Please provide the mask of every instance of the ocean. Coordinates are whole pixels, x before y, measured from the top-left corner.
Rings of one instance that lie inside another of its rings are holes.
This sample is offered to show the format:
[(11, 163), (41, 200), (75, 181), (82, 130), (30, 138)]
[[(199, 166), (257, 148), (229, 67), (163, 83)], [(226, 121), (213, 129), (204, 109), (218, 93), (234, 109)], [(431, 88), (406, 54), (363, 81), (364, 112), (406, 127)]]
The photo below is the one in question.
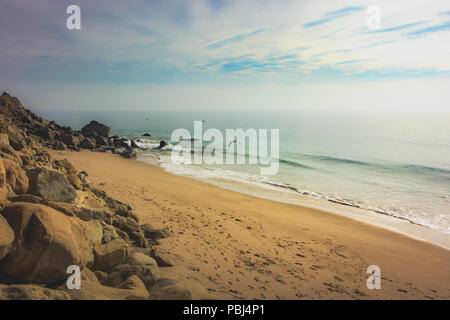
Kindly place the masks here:
[[(272, 188), (281, 192), (288, 190), (342, 204), (361, 208), (396, 217), (446, 233), (450, 233), (450, 114), (418, 113), (327, 111), (145, 111), (46, 111), (38, 112), (48, 119), (54, 120), (61, 125), (68, 125), (75, 129), (80, 129), (91, 120), (97, 120), (111, 127), (111, 134), (137, 139), (140, 146), (146, 149), (138, 156), (142, 160), (158, 158), (161, 166), (170, 172), (204, 180), (217, 179), (239, 181)], [(209, 128), (217, 128), (225, 134), (225, 129), (279, 129), (279, 169), (277, 174), (272, 176), (261, 176), (259, 165), (217, 165), (172, 163), (169, 152), (177, 146), (170, 145), (162, 150), (156, 149), (161, 139), (169, 142), (173, 129), (184, 128), (193, 133), (194, 120), (203, 120), (203, 132)], [(151, 137), (141, 137), (145, 133), (151, 133)]]

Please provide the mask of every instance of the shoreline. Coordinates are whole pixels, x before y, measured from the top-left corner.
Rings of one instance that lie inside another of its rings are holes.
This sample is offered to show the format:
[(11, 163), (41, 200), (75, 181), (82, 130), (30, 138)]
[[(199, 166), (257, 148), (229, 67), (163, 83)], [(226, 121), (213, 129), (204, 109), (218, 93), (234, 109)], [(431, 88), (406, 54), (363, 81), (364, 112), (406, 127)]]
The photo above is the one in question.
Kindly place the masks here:
[[(220, 299), (433, 299), (448, 299), (450, 284), (447, 278), (437, 279), (438, 275), (450, 274), (450, 255), (449, 250), (428, 242), (415, 240), (411, 237), (325, 210), (266, 199), (235, 192), (190, 178), (169, 173), (160, 168), (141, 161), (134, 161), (107, 154), (87, 151), (75, 152), (49, 150), (57, 158), (68, 158), (80, 170), (86, 170), (92, 182), (120, 200), (132, 203), (142, 223), (150, 223), (158, 227), (168, 227), (174, 236), (162, 240), (160, 248), (176, 261), (173, 267), (161, 268), (163, 276), (186, 280), (197, 281)], [(370, 290), (366, 288), (367, 267), (374, 264), (381, 266), (383, 282), (381, 290)]]
[(419, 241), (423, 241), (450, 250), (450, 234), (444, 232), (430, 227), (413, 222), (405, 218), (397, 217), (386, 213), (376, 212), (371, 210), (329, 201), (325, 199), (318, 198), (285, 189), (282, 190), (275, 187), (271, 188), (249, 182), (239, 181), (235, 181), (230, 179), (198, 178), (194, 176), (172, 173), (161, 166), (159, 160), (152, 160), (150, 155), (138, 156), (137, 161), (162, 168), (166, 172), (175, 175), (189, 178), (216, 186), (220, 188), (252, 196), (284, 203), (297, 205), (313, 209), (323, 210), (328, 212), (346, 217), (381, 228), (402, 234)]

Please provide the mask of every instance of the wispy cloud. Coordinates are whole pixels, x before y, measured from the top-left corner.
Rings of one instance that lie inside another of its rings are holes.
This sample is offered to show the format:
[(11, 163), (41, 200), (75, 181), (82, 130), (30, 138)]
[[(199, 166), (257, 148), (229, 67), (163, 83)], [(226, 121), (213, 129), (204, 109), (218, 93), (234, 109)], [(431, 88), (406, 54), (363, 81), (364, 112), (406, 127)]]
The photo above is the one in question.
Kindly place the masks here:
[(364, 7), (358, 6), (348, 6), (350, 7), (345, 7), (340, 9), (328, 12), (324, 14), (326, 17), (321, 19), (310, 22), (303, 25), (305, 28), (309, 28), (317, 26), (334, 20), (348, 15), (357, 12), (364, 10)]
[(216, 49), (232, 43), (235, 43), (240, 42), (248, 38), (256, 35), (261, 33), (266, 30), (262, 28), (252, 31), (253, 32), (244, 33), (234, 36), (230, 38), (215, 42), (207, 46), (208, 49)]
[(450, 31), (450, 22), (445, 23), (440, 25), (437, 25), (425, 28), (411, 32), (407, 33), (408, 36), (418, 36), (426, 34), (444, 31)]
[(383, 33), (384, 32), (392, 32), (405, 29), (414, 27), (428, 22), (430, 21), (417, 21), (419, 22), (410, 23), (397, 26), (388, 28), (383, 28), (378, 30), (370, 31), (371, 32)]

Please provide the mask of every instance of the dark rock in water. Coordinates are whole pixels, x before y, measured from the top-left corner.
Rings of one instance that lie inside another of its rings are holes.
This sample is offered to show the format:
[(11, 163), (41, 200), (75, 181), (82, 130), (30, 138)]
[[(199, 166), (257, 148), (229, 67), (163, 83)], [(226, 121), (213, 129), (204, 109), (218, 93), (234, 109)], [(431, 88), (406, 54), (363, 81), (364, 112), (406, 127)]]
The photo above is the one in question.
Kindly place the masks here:
[(114, 146), (117, 148), (127, 148), (130, 146), (124, 141), (128, 141), (126, 139), (124, 140), (125, 139), (114, 138), (112, 141)]
[(120, 154), (122, 157), (135, 160), (137, 158), (137, 154), (136, 153), (132, 148), (129, 148), (124, 151), (125, 152), (120, 153)]
[(146, 133), (141, 136), (147, 137), (151, 137), (151, 134), (147, 133)]
[(162, 148), (168, 145), (168, 143), (164, 141), (160, 141), (159, 148)]
[(96, 121), (91, 121), (88, 125), (84, 126), (81, 131), (84, 135), (89, 136), (94, 136), (109, 137), (110, 129), (110, 128), (103, 124)]
[(76, 193), (72, 185), (66, 177), (61, 172), (45, 167), (38, 167), (28, 170), (27, 174), (29, 179), (29, 184), (28, 193), (35, 195), (47, 200), (65, 202), (72, 202), (76, 197)]
[(131, 146), (132, 148), (136, 148), (140, 149), (140, 148), (132, 138), (131, 142)]

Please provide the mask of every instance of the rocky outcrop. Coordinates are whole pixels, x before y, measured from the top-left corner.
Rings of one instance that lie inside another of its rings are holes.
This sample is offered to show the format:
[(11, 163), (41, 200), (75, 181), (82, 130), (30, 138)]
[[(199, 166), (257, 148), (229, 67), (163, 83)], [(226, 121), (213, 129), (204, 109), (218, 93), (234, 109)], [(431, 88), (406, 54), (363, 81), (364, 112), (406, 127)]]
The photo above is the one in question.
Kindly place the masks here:
[[(78, 150), (82, 148), (119, 154), (130, 159), (136, 159), (136, 143), (131, 146), (122, 138), (109, 136), (109, 127), (93, 121), (80, 132), (41, 118), (23, 107), (18, 99), (5, 94), (0, 97), (0, 299), (147, 299), (185, 299), (208, 298), (207, 294), (194, 286), (168, 279), (160, 279), (160, 268), (177, 264), (170, 257), (170, 253), (158, 250), (158, 241), (171, 235), (167, 229), (154, 229), (149, 224), (141, 225), (130, 204), (113, 199), (104, 191), (92, 186), (85, 171), (78, 172), (68, 160), (55, 160), (45, 148)], [(67, 268), (73, 264), (81, 268), (82, 285), (80, 290), (69, 290), (64, 282), (68, 279)]]
[(9, 255), (0, 262), (0, 272), (21, 281), (44, 283), (51, 283), (62, 280), (67, 279), (67, 267), (73, 264), (82, 267), (93, 263), (92, 236), (89, 226), (84, 222), (76, 218), (67, 216), (49, 207), (40, 204), (24, 203), (18, 202), (7, 207), (1, 212), (14, 232), (15, 239), (9, 251)]
[(91, 121), (89, 124), (82, 128), (81, 132), (86, 136), (92, 137), (99, 136), (106, 138), (109, 138), (110, 128), (96, 121)]

